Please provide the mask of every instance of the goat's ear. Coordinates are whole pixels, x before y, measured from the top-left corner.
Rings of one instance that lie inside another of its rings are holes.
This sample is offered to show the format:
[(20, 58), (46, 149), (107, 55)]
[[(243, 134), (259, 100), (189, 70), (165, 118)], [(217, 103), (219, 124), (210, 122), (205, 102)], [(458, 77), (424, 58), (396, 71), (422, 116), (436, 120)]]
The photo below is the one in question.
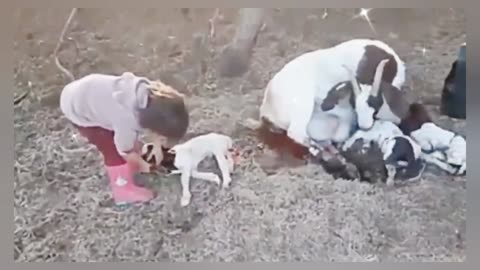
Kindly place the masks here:
[(350, 97), (354, 90), (352, 89), (353, 85), (353, 81), (351, 84), (346, 83), (342, 83), (332, 88), (328, 93), (326, 97), (322, 102), (321, 104), (321, 108), (323, 111), (327, 111), (333, 109), (340, 101)]
[(391, 110), (395, 115), (401, 119), (405, 118), (409, 115), (410, 111), (410, 103), (404, 93), (400, 90), (393, 86), (389, 84), (382, 84), (382, 91), (385, 101), (388, 105)]
[(338, 100), (335, 96), (331, 95), (333, 96), (328, 96), (322, 101), (321, 105), (321, 109), (324, 111), (328, 111), (333, 109), (338, 102)]

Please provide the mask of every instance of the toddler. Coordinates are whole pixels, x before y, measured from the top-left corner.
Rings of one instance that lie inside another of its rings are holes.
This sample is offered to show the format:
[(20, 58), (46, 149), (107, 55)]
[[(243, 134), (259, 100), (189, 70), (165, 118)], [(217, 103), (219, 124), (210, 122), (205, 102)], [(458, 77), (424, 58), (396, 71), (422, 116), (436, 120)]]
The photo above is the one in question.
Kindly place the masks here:
[[(85, 138), (99, 150), (103, 157), (105, 167), (109, 178), (114, 200), (116, 205), (147, 202), (155, 196), (152, 191), (135, 185), (133, 176), (135, 172), (149, 173), (152, 166), (141, 158), (141, 145), (138, 137), (142, 131), (150, 132), (154, 144), (161, 146), (173, 145), (185, 135), (189, 122), (189, 115), (184, 102), (184, 96), (172, 88), (158, 81), (151, 81), (144, 77), (137, 76), (130, 72), (126, 72), (119, 76), (100, 74), (91, 74), (72, 82), (65, 86), (61, 94), (60, 103), (61, 110)], [(157, 155), (156, 164), (161, 163), (161, 158)]]

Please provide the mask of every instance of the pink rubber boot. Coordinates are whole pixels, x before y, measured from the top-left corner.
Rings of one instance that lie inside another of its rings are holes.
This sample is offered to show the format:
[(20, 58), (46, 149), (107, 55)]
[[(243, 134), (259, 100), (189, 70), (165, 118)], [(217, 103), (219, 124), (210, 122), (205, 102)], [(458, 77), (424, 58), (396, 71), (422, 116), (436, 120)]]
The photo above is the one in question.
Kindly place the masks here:
[(116, 166), (111, 166), (106, 168), (110, 179), (110, 185), (112, 190), (114, 202), (118, 205), (140, 203), (146, 202), (152, 200), (154, 196), (153, 192), (145, 188), (139, 187), (135, 185), (133, 176), (134, 172), (132, 167), (126, 163), (127, 164)]

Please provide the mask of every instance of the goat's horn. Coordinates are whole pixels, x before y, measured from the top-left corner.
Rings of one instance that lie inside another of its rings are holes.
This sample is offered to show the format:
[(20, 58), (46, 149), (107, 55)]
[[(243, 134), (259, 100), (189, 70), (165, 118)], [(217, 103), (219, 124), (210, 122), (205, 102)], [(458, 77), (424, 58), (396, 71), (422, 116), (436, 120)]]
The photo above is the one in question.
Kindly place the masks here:
[(354, 73), (350, 68), (345, 65), (342, 65), (347, 71), (348, 72), (350, 76), (350, 79), (353, 89), (355, 97), (359, 95), (361, 90), (360, 89)]
[(372, 85), (371, 92), (370, 94), (373, 96), (377, 96), (379, 91), (380, 85), (381, 85), (384, 68), (387, 63), (390, 60), (388, 59), (384, 59), (377, 66), (374, 78)]

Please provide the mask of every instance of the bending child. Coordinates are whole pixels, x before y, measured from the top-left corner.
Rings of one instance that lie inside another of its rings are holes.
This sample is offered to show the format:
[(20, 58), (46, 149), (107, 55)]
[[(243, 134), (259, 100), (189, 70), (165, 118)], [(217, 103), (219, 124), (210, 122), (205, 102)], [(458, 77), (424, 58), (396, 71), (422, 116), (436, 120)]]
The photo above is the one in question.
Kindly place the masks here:
[[(152, 136), (153, 143), (159, 146), (175, 145), (185, 134), (189, 124), (189, 115), (184, 102), (184, 96), (172, 88), (158, 81), (151, 81), (144, 77), (137, 76), (130, 72), (126, 72), (119, 76), (99, 74), (91, 74), (72, 82), (65, 86), (61, 94), (60, 107), (64, 114), (87, 140), (96, 147), (103, 156), (104, 164), (109, 178), (114, 200), (117, 205), (135, 203), (149, 202), (154, 196), (152, 191), (135, 185), (133, 176), (135, 172), (149, 173), (152, 166), (141, 158), (141, 144), (138, 137), (142, 131), (148, 131)], [(157, 154), (156, 164), (160, 164), (162, 155)]]

